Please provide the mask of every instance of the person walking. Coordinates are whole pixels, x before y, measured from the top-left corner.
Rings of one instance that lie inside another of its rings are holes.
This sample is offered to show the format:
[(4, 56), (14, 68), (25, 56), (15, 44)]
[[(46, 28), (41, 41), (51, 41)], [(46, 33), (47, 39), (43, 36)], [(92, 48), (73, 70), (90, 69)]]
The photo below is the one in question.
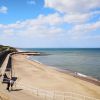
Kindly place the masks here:
[(10, 81), (11, 90), (13, 90), (14, 80), (12, 78)]
[(10, 84), (10, 79), (8, 79), (7, 84), (7, 88), (6, 88), (9, 92)]
[(8, 79), (7, 84), (7, 88), (6, 88), (9, 92), (10, 90), (10, 86), (12, 91), (13, 90), (14, 80), (12, 79)]

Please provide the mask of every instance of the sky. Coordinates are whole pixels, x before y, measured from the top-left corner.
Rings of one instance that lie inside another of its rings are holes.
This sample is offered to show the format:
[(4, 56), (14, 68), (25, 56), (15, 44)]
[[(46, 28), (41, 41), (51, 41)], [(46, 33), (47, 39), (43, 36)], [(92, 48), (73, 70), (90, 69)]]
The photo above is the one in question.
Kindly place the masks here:
[(0, 44), (5, 45), (22, 48), (100, 48), (100, 0), (0, 0)]

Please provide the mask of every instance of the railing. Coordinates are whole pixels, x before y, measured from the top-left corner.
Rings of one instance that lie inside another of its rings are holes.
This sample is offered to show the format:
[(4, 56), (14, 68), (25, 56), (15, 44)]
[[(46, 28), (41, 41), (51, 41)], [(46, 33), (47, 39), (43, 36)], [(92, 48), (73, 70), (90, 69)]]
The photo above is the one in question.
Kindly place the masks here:
[(91, 97), (82, 95), (77, 93), (71, 92), (62, 92), (53, 90), (53, 91), (46, 90), (32, 87), (26, 85), (21, 83), (16, 83), (15, 87), (16, 86), (18, 88), (20, 88), (31, 92), (37, 96), (39, 96), (43, 99), (41, 100), (100, 100), (100, 99), (98, 99)]

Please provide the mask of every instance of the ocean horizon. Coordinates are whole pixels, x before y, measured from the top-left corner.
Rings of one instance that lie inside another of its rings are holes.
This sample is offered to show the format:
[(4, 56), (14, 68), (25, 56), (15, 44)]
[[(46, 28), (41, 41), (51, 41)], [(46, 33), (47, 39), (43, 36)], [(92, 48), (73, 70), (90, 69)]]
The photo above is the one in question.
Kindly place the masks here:
[(100, 70), (100, 48), (20, 48), (21, 50), (28, 51), (33, 51), (40, 52), (44, 54), (45, 54), (47, 55), (37, 56), (30, 56), (31, 61), (32, 60), (36, 60), (47, 65), (61, 69), (66, 70), (70, 70), (72, 71), (81, 73), (92, 77), (100, 80), (100, 72), (99, 74)]

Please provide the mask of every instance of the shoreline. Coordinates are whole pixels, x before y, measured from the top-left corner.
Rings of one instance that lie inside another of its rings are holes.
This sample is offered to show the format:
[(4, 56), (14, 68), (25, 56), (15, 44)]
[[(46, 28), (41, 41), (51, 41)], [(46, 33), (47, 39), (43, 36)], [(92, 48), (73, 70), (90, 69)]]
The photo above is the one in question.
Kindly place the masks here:
[[(31, 56), (28, 56), (27, 59), (33, 61), (34, 62), (38, 62), (36, 63), (47, 65), (45, 66), (56, 70), (63, 73), (68, 74), (72, 76), (80, 79), (94, 84), (100, 86), (100, 80), (91, 76), (86, 75), (79, 72), (76, 72), (69, 69), (65, 69), (61, 68), (63, 69), (59, 68), (58, 68), (54, 66), (50, 66), (46, 64), (42, 63), (39, 61), (34, 59), (34, 60), (29, 57)], [(40, 54), (40, 56), (41, 56), (41, 55)]]
[(100, 87), (91, 83), (78, 78), (74, 77), (73, 76), (66, 73), (62, 73), (62, 72), (50, 67), (51, 66), (44, 65), (46, 64), (39, 63), (35, 61), (27, 59), (27, 55), (15, 54), (12, 59), (13, 61), (14, 72), (17, 72), (13, 74), (15, 74), (15, 76), (18, 76), (18, 83), (25, 84), (26, 88), (27, 86), (41, 89), (51, 91), (53, 90), (63, 92), (63, 91), (66, 92), (72, 92), (77, 93), (88, 96), (96, 98), (98, 98), (99, 100), (100, 96)]
[[(46, 65), (46, 67), (49, 67), (56, 70), (60, 72), (62, 72), (66, 74), (68, 74), (74, 77), (76, 77), (80, 79), (94, 84), (100, 86), (100, 80), (96, 78), (95, 78), (92, 76), (86, 75), (82, 73), (70, 70), (71, 69), (67, 69), (59, 68), (54, 66), (50, 66), (41, 62), (37, 60), (29, 58), (32, 56), (28, 55), (27, 56), (26, 58), (28, 59), (28, 60), (37, 62), (37, 63)], [(20, 52), (26, 52), (23, 50), (17, 49), (19, 53)], [(40, 53), (39, 57), (40, 56), (42, 56), (42, 55), (39, 51), (38, 53)], [(44, 52), (43, 54), (45, 54)], [(33, 56), (34, 56), (34, 55), (33, 54)]]
[[(44, 100), (44, 96), (46, 100), (50, 99), (51, 98), (47, 97), (49, 95), (50, 96), (52, 92), (52, 98), (55, 94), (55, 100), (64, 100), (64, 98), (70, 95), (71, 95), (70, 99), (74, 99), (73, 98), (74, 95), (76, 100), (77, 97), (77, 100), (81, 99), (83, 100), (84, 98), (87, 100), (100, 100), (100, 86), (96, 85), (95, 85), (90, 82), (85, 81), (82, 79), (77, 78), (70, 70), (64, 71), (66, 70), (61, 70), (55, 67), (51, 66), (49, 66), (38, 61), (30, 60), (29, 58), (30, 56), (26, 54), (24, 55), (20, 53), (13, 53), (12, 56), (12, 65), (13, 77), (17, 77), (17, 79), (13, 89), (15, 90), (15, 91), (14, 93), (13, 91), (9, 93), (9, 92), (5, 90), (6, 86), (2, 84), (0, 84), (1, 89), (7, 94), (9, 98), (12, 98), (9, 100), (23, 100), (21, 99), (28, 100)], [(75, 74), (83, 77), (87, 77), (87, 76), (80, 73), (73, 73)], [(60, 98), (59, 99), (59, 95), (64, 96)], [(35, 88), (35, 92), (34, 90)]]

